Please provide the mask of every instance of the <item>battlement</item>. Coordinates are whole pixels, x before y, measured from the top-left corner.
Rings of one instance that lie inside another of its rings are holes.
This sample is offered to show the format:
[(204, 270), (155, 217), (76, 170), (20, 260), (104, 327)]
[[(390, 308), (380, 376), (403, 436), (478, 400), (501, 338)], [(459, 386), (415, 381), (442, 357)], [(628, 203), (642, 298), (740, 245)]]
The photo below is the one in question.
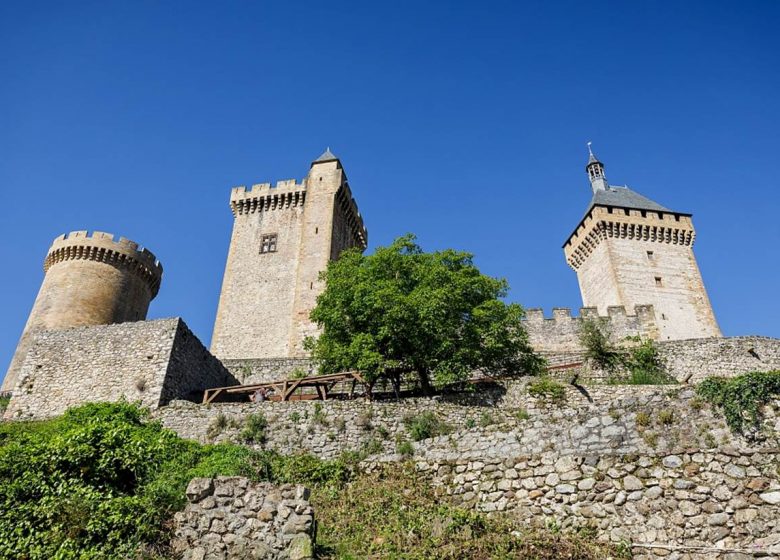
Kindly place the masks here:
[(606, 316), (600, 316), (596, 307), (581, 307), (579, 316), (572, 316), (571, 308), (553, 308), (551, 318), (545, 317), (543, 309), (527, 309), (523, 323), (529, 335), (529, 339), (536, 352), (577, 352), (583, 351), (578, 338), (583, 320), (599, 320), (604, 322), (614, 341), (619, 341), (628, 336), (641, 336), (653, 339), (658, 337), (653, 305), (635, 305), (632, 313), (628, 312), (624, 306), (614, 306), (608, 307)]
[(234, 216), (251, 213), (299, 206), (303, 206), (306, 196), (306, 179), (299, 182), (293, 179), (278, 181), (274, 187), (269, 183), (253, 184), (250, 190), (243, 186), (234, 187), (231, 191), (230, 202), (231, 210)]
[(163, 269), (162, 265), (152, 252), (135, 242), (124, 237), (115, 240), (113, 234), (104, 232), (80, 230), (61, 235), (54, 239), (44, 261), (44, 273), (54, 265), (61, 262), (75, 260), (88, 260), (102, 262), (115, 266), (126, 267), (140, 275), (148, 283), (153, 299), (159, 290)]

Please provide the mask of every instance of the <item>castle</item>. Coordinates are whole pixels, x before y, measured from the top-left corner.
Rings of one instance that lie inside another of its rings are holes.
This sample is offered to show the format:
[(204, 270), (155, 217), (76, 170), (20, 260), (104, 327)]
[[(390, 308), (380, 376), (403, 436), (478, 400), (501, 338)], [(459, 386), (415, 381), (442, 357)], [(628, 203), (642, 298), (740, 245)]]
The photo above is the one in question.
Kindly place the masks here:
[[(366, 249), (368, 234), (339, 158), (328, 149), (312, 163), (305, 179), (233, 188), (229, 198), (234, 221), (210, 351), (205, 350), (180, 319), (145, 321), (148, 306), (159, 290), (163, 268), (152, 253), (131, 241), (104, 233), (75, 232), (55, 238), (44, 262), (45, 277), (1, 389), (13, 393), (17, 405), (54, 386), (68, 387), (68, 397), (54, 408), (59, 410), (82, 399), (129, 397), (160, 407), (175, 398), (196, 399), (199, 392), (218, 385), (252, 382), (288, 375), (293, 369), (314, 370), (302, 346), (306, 337), (318, 334), (309, 316), (323, 287), (319, 273), (346, 248)], [(602, 317), (609, 322), (615, 338), (636, 335), (667, 342), (721, 337), (692, 249), (695, 233), (690, 214), (672, 211), (627, 188), (608, 185), (603, 165), (589, 149), (588, 173), (593, 195), (587, 211), (562, 248), (568, 263), (577, 273), (584, 306), (577, 318), (567, 309), (555, 309), (550, 320), (538, 309), (529, 309), (525, 323), (532, 345), (553, 364), (571, 361), (582, 353), (577, 335), (583, 319)], [(135, 380), (124, 380), (116, 365), (118, 355)], [(197, 355), (201, 372), (182, 369)], [(39, 402), (38, 410), (29, 414), (54, 413)], [(104, 359), (111, 372), (94, 367)], [(56, 356), (70, 356), (67, 365)]]

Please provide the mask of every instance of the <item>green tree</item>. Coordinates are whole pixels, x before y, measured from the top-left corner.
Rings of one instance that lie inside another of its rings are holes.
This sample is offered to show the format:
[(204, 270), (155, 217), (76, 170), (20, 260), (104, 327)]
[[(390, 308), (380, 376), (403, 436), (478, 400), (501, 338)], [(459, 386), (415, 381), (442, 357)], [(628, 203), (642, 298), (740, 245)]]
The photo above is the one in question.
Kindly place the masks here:
[(424, 391), (429, 392), (433, 386), (466, 379), (474, 370), (482, 369), (501, 374), (536, 373), (543, 367), (543, 360), (533, 352), (521, 322), (524, 312), (520, 305), (501, 302), (508, 289), (507, 281), (482, 275), (468, 253), (449, 250), (426, 253), (416, 244), (414, 235), (408, 234), (366, 256), (355, 250), (345, 251), (339, 259), (330, 263), (322, 276), (327, 285), (310, 317), (323, 329), (320, 338), (306, 341), (323, 374), (358, 369), (371, 381), (385, 375), (416, 374)]

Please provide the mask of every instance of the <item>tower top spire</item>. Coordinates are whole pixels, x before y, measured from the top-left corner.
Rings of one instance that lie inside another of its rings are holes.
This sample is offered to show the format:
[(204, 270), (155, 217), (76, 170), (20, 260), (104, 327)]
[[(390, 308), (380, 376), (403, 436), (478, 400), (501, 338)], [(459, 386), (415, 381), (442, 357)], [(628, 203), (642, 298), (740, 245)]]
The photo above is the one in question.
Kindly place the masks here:
[(589, 154), (589, 158), (586, 167), (586, 171), (589, 177), (592, 189), (594, 193), (600, 190), (607, 190), (608, 185), (604, 171), (604, 166), (594, 154), (591, 147), (592, 142), (588, 140), (587, 145)]

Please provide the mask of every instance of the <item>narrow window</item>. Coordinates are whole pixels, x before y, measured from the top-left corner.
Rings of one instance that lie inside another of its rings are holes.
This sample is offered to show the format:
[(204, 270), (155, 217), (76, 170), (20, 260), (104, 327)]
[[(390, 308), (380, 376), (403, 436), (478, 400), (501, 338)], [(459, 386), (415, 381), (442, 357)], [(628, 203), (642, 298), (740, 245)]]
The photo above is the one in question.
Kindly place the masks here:
[(313, 282), (310, 282), (310, 290), (313, 289)]
[(315, 234), (318, 234), (318, 227), (315, 227)]
[(666, 320), (666, 316), (663, 312), (661, 315), (662, 320)]
[(663, 286), (662, 279), (661, 277), (655, 277), (655, 283), (656, 287), (661, 287)]
[(261, 240), (261, 244), (260, 253), (272, 253), (277, 251), (277, 234), (267, 234), (262, 236)]
[(646, 251), (648, 260), (654, 260), (654, 252), (652, 251)]

